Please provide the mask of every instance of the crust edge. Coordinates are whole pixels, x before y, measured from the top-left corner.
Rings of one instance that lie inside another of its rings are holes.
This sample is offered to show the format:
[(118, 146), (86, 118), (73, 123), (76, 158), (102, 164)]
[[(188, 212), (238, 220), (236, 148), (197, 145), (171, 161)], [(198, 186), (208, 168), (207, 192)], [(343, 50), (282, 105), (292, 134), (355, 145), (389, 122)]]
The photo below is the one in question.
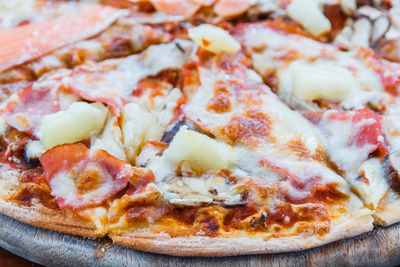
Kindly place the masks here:
[(215, 256), (224, 256), (241, 255), (290, 252), (297, 251), (319, 246), (342, 239), (353, 237), (373, 230), (373, 220), (372, 216), (363, 216), (346, 221), (333, 227), (329, 233), (322, 239), (318, 239), (316, 236), (312, 235), (307, 236), (303, 235), (264, 240), (260, 237), (256, 238), (243, 237), (229, 238), (216, 238), (200, 236), (182, 237), (176, 237), (172, 238), (165, 234), (157, 234), (137, 232), (121, 235), (110, 235), (114, 243), (136, 249), (149, 252), (164, 254), (175, 256), (198, 256), (202, 257)]
[(29, 207), (20, 206), (14, 203), (0, 199), (0, 213), (8, 216), (24, 223), (36, 226), (42, 228), (69, 234), (95, 238), (104, 236), (104, 234), (100, 233), (92, 222), (82, 219), (81, 219), (66, 212), (58, 211), (53, 210), (40, 205), (33, 205)]

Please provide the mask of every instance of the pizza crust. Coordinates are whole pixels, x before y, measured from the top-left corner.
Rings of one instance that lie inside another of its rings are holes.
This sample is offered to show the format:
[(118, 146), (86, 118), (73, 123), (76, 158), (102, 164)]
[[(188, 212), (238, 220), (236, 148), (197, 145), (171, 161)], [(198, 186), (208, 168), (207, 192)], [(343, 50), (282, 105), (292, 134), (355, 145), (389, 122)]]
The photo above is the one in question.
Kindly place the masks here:
[(340, 224), (332, 226), (331, 230), (323, 239), (319, 239), (314, 235), (301, 235), (288, 237), (272, 238), (264, 241), (261, 237), (255, 238), (246, 237), (234, 238), (218, 238), (200, 236), (178, 237), (173, 238), (166, 234), (156, 234), (139, 232), (128, 233), (121, 235), (111, 235), (113, 243), (144, 251), (177, 256), (199, 256), (203, 257), (214, 256), (225, 256), (285, 252), (302, 250), (326, 244), (338, 240), (356, 236), (369, 231), (373, 230), (373, 218), (369, 215), (345, 220)]
[(388, 226), (395, 223), (400, 222), (400, 200), (395, 200), (395, 201), (385, 204), (382, 209), (380, 209), (373, 214), (377, 224), (384, 226)]
[(58, 211), (47, 208), (41, 205), (33, 205), (29, 207), (20, 206), (11, 202), (0, 199), (0, 213), (4, 214), (17, 220), (38, 227), (65, 233), (82, 236), (95, 238), (104, 236), (104, 234), (99, 231), (94, 224), (90, 221), (82, 219), (75, 215), (70, 211)]

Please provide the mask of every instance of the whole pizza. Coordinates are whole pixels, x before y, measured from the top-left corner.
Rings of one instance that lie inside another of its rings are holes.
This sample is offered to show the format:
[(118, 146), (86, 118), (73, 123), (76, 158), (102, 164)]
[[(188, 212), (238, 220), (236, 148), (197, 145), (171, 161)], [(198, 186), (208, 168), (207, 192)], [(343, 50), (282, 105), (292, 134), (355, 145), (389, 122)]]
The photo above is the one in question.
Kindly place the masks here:
[(94, 238), (108, 236), (115, 243), (141, 250), (173, 255), (196, 256), (216, 256), (296, 251), (355, 236), (372, 230), (375, 225), (387, 226), (400, 220), (400, 2), (393, 0), (146, 0), (62, 1), (33, 0), (12, 0), (0, 2), (0, 212), (28, 224), (61, 232)]

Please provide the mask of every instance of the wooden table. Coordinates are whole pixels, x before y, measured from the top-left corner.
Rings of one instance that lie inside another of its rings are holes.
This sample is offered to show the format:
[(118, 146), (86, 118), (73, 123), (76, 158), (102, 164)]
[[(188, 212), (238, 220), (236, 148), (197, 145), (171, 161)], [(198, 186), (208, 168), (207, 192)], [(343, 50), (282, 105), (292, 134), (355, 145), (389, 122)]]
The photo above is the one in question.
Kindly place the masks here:
[(41, 265), (34, 263), (18, 256), (0, 247), (0, 266), (13, 267), (27, 266), (28, 267), (41, 267)]

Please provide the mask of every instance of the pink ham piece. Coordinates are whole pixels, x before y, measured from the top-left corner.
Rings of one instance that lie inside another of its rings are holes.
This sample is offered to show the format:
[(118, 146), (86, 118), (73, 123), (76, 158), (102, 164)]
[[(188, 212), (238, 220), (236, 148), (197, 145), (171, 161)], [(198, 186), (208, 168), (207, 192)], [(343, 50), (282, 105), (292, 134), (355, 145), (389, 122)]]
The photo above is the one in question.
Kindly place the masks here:
[(62, 47), (93, 36), (101, 32), (117, 19), (122, 14), (119, 10), (109, 6), (97, 5), (87, 5), (74, 12), (70, 12), (57, 18), (14, 28), (5, 30), (0, 30), (0, 72), (12, 67), (42, 56), (54, 50)]
[(39, 128), (43, 116), (56, 112), (60, 110), (60, 106), (58, 101), (57, 92), (61, 82), (54, 80), (50, 80), (45, 82), (36, 82), (27, 86), (24, 90), (17, 94), (5, 107), (0, 113), (7, 123), (11, 126), (22, 132), (28, 133), (38, 137), (39, 133)]
[(84, 144), (78, 143), (57, 146), (45, 152), (40, 158), (47, 181), (50, 185), (51, 191), (61, 209), (68, 208), (77, 209), (100, 205), (105, 201), (127, 186), (129, 179), (134, 173), (134, 168), (129, 164), (110, 155), (106, 152), (102, 150), (89, 150)]

